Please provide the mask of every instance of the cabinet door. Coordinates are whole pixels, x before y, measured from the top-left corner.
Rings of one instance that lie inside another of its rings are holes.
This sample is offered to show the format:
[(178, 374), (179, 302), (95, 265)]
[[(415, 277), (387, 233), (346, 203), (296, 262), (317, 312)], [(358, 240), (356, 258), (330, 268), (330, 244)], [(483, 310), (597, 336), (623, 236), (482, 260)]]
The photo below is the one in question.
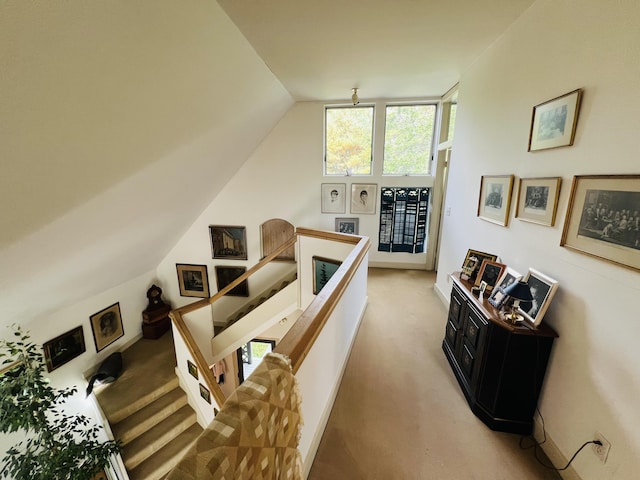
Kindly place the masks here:
[(481, 368), (484, 348), (484, 339), (487, 333), (489, 322), (471, 305), (467, 303), (464, 313), (464, 321), (461, 327), (461, 348), (459, 352), (461, 364), (468, 383), (472, 391), (475, 392)]
[(449, 319), (452, 321), (456, 328), (460, 328), (460, 322), (463, 312), (464, 308), (463, 307), (466, 303), (465, 297), (462, 292), (461, 293), (455, 285), (454, 286), (451, 292), (451, 296), (449, 312)]

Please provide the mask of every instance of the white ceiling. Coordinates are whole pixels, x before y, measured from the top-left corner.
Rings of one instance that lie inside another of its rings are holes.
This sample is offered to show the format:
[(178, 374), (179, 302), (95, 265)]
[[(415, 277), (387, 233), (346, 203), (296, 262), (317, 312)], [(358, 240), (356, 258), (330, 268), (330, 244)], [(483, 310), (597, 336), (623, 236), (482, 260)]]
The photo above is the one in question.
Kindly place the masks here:
[(291, 0), (217, 0), (267, 65), (297, 101), (350, 99), (352, 87), (358, 87), (361, 99), (441, 96), (458, 82), (461, 73), (488, 47), (532, 4), (533, 0)]

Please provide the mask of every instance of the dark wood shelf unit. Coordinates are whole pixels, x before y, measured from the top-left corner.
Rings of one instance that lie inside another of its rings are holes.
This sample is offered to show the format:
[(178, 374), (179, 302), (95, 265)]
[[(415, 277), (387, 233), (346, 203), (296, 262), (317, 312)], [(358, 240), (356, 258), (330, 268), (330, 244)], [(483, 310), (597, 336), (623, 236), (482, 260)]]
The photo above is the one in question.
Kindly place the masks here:
[(442, 345), (445, 355), (473, 413), (493, 430), (522, 434), (532, 433), (533, 419), (556, 332), (543, 323), (537, 329), (525, 323), (514, 325), (504, 319), (504, 315), (487, 301), (488, 295), (481, 299), (471, 290), (473, 285), (469, 282), (460, 278), (460, 273), (451, 274), (453, 285), (445, 335)]

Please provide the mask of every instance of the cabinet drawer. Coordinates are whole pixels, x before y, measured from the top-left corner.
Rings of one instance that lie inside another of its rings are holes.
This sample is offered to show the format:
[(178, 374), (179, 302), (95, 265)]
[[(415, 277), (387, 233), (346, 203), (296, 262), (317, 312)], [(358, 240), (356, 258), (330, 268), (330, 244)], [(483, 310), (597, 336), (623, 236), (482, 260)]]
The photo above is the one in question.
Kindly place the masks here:
[(462, 349), (461, 354), (461, 366), (463, 371), (466, 376), (468, 381), (471, 383), (472, 374), (475, 362), (475, 353), (471, 347), (465, 342)]
[(453, 351), (455, 350), (456, 336), (457, 338), (458, 329), (455, 325), (450, 319), (447, 323), (446, 328), (446, 339), (448, 343), (452, 350)]

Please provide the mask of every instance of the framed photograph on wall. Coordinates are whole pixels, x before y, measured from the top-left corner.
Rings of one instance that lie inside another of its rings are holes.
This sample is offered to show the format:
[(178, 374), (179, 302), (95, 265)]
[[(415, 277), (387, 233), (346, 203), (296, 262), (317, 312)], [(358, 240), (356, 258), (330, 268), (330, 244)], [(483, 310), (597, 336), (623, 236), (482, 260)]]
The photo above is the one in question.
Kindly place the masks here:
[(504, 175), (500, 176), (482, 176), (481, 181), (478, 205), (477, 216), (487, 221), (503, 226), (507, 226), (510, 207), (512, 190), (514, 181), (514, 175)]
[(524, 316), (524, 318), (537, 327), (541, 322), (556, 292), (559, 285), (557, 281), (535, 270), (530, 268), (528, 272), (523, 279), (528, 284), (533, 298), (532, 302), (519, 302), (518, 312)]
[(211, 397), (210, 392), (203, 384), (199, 384), (199, 389), (200, 395), (207, 403), (211, 403)]
[(555, 222), (561, 183), (561, 177), (547, 177), (545, 178), (522, 178), (519, 183), (518, 196), (515, 217), (521, 220), (548, 226), (553, 226)]
[(359, 231), (359, 218), (355, 217), (348, 218), (335, 218), (335, 231), (340, 233), (353, 234), (357, 235)]
[(591, 256), (605, 260), (618, 265), (640, 271), (640, 175), (589, 175), (574, 177), (560, 245)]
[(528, 152), (573, 145), (582, 94), (582, 89), (578, 89), (533, 107)]
[(90, 316), (90, 321), (92, 328), (94, 340), (97, 352), (102, 350), (109, 345), (124, 335), (123, 325), (119, 302), (118, 302)]
[(323, 183), (321, 186), (321, 213), (346, 213), (346, 183)]
[(196, 365), (188, 359), (187, 358), (187, 362), (188, 370), (189, 374), (197, 380), (199, 377), (198, 369)]
[(479, 287), (483, 281), (486, 283), (485, 292), (491, 292), (502, 276), (506, 268), (506, 265), (501, 263), (485, 259), (482, 262), (475, 281), (475, 286)]
[(336, 260), (314, 256), (312, 259), (313, 283), (313, 293), (314, 295), (318, 294), (338, 269), (342, 262)]
[(224, 226), (212, 225), (209, 226), (212, 251), (212, 259), (219, 259), (247, 260), (247, 250), (246, 227), (242, 226)]
[(355, 214), (375, 214), (376, 210), (377, 194), (377, 184), (351, 184), (351, 206), (350, 213)]
[(210, 293), (208, 281), (207, 265), (176, 264), (177, 274), (179, 283), (180, 295), (187, 297), (195, 297), (210, 298)]
[[(220, 291), (246, 272), (246, 267), (220, 266), (215, 266), (218, 292)], [(246, 279), (225, 294), (228, 296), (236, 296), (249, 297), (248, 283)]]
[(75, 328), (43, 344), (44, 356), (48, 372), (51, 372), (82, 354), (86, 351), (82, 325)]

